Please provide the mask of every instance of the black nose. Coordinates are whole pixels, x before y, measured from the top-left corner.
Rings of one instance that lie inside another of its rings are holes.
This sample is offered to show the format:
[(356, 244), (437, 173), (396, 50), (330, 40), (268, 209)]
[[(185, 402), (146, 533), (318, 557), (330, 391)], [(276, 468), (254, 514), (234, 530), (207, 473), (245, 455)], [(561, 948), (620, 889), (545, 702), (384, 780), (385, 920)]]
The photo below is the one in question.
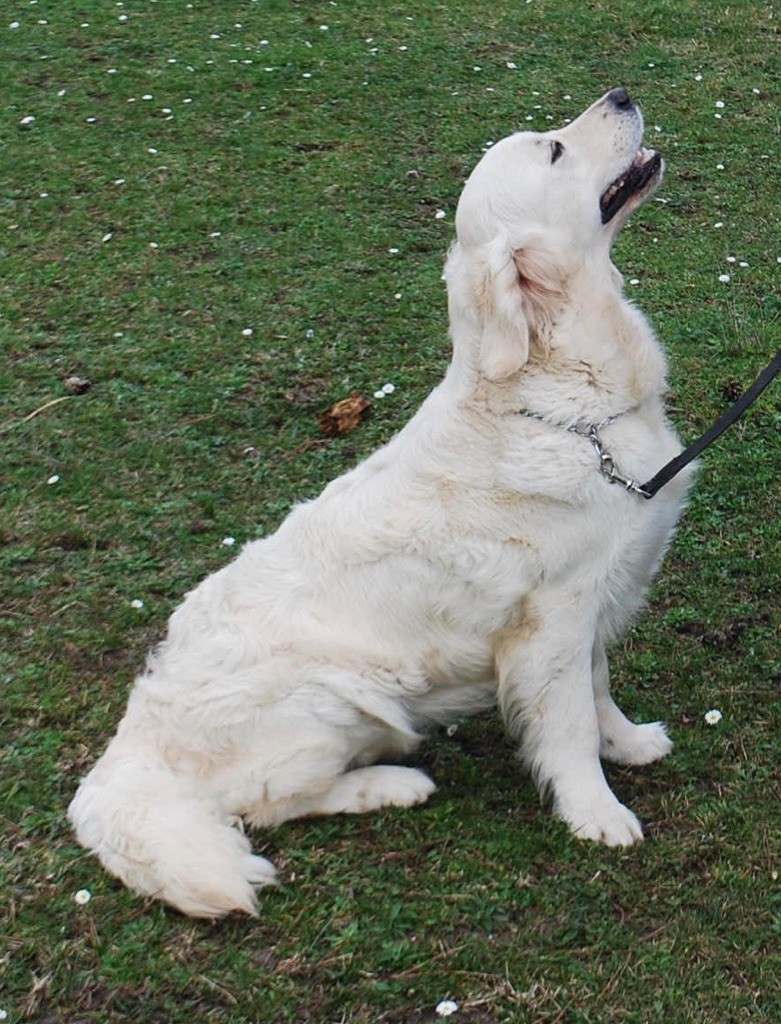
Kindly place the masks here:
[(609, 91), (605, 98), (618, 109), (624, 111), (633, 108), (634, 104), (626, 89), (621, 87)]

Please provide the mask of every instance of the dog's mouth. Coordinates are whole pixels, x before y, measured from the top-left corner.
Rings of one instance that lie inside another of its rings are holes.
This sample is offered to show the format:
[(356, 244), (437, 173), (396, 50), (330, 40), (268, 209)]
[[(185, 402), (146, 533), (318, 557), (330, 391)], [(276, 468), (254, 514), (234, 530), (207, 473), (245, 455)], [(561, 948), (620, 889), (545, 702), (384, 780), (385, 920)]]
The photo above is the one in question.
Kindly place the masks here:
[(606, 224), (634, 197), (639, 196), (646, 191), (650, 183), (656, 184), (661, 179), (662, 157), (657, 151), (641, 148), (628, 168), (607, 187), (600, 199), (601, 223)]

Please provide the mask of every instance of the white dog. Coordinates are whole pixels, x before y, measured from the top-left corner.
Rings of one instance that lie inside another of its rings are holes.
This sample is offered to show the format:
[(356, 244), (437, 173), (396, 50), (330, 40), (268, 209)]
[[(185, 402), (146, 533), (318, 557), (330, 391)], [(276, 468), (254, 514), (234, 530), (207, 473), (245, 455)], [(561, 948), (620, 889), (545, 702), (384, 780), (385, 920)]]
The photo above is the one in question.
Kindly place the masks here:
[(646, 320), (622, 295), (622, 280), (609, 258), (616, 232), (662, 180), (662, 159), (642, 147), (643, 117), (624, 90), (616, 88), (561, 131), (515, 133), (488, 150), (470, 177), (459, 202), (454, 243), (445, 266), (454, 357), (444, 380), (397, 437), (310, 502), (297, 506), (274, 536), (248, 544), (236, 559), (192, 591), (170, 620), (168, 635), (134, 686), (124, 718), (106, 752), (81, 785), (68, 811), (81, 842), (134, 891), (159, 897), (187, 914), (212, 918), (237, 910), (256, 912), (255, 889), (274, 882), (273, 865), (253, 853), (240, 825), (272, 826), (294, 817), (418, 804), (430, 795), (435, 785), (418, 769), (375, 762), (408, 756), (428, 724), (451, 722), (498, 701), (509, 732), (519, 738), (523, 758), (573, 834), (615, 846), (641, 840), (640, 822), (609, 790), (599, 758), (638, 766), (666, 755), (672, 746), (661, 723), (633, 725), (611, 701), (606, 650), (638, 609), (683, 507), (686, 473), (650, 501), (610, 481), (600, 470), (602, 448), (622, 472), (644, 480), (681, 449), (664, 413), (665, 358)]

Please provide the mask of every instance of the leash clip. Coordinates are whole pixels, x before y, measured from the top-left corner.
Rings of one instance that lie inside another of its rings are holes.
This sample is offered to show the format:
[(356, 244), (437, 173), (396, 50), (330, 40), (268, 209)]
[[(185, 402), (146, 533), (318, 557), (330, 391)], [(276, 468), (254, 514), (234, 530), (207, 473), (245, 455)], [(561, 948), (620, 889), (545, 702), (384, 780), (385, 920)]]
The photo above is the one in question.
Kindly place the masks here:
[(612, 456), (605, 449), (599, 436), (599, 428), (602, 424), (590, 426), (587, 436), (597, 452), (600, 461), (599, 466), (600, 472), (609, 483), (621, 485), (626, 491), (646, 497), (650, 497), (640, 484), (633, 478), (622, 474), (618, 469)]

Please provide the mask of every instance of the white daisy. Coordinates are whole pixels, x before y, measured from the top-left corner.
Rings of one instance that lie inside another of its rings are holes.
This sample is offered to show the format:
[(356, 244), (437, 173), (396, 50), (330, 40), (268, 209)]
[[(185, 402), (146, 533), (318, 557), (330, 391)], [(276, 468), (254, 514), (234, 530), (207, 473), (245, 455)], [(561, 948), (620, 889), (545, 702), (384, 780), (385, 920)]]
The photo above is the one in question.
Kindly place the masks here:
[(444, 1000), (436, 1005), (436, 1012), (439, 1017), (448, 1017), (455, 1013), (458, 1009), (458, 1004), (452, 1000)]

